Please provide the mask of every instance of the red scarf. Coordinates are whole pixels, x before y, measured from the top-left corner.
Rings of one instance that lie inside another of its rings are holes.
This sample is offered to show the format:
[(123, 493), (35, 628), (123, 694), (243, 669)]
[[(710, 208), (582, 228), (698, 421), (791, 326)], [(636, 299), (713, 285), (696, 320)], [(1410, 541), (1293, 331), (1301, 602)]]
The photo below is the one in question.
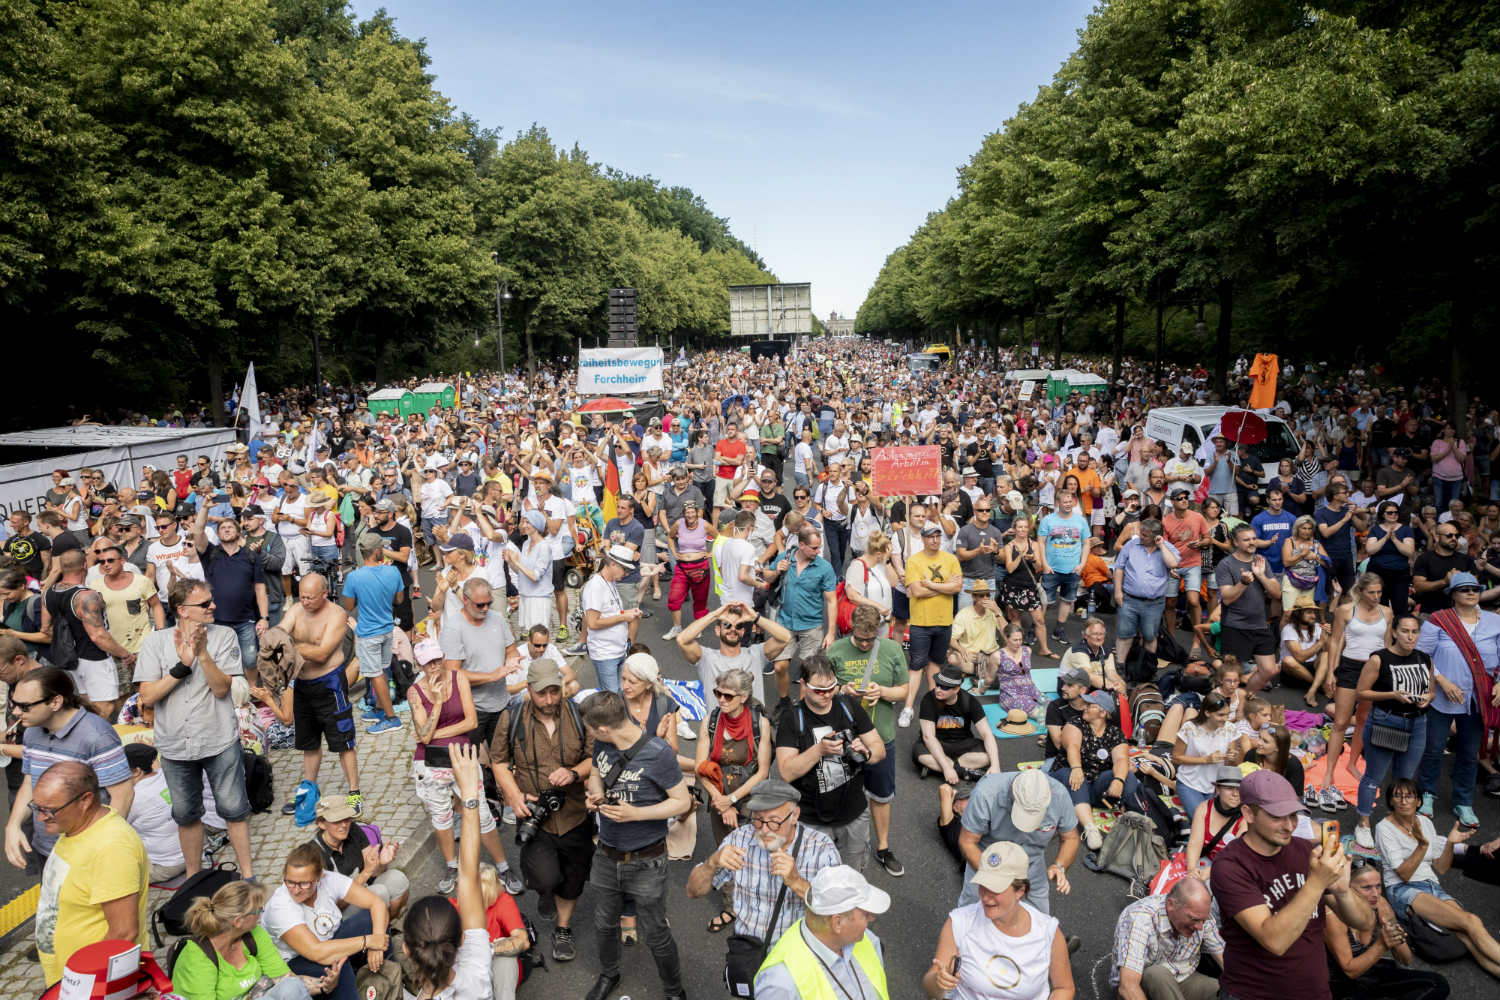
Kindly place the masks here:
[(723, 752), (723, 744), (727, 733), (728, 739), (745, 742), (749, 747), (755, 744), (751, 726), (753, 714), (746, 705), (741, 710), (738, 717), (731, 717), (728, 713), (720, 711), (715, 733), (710, 759), (716, 761), (722, 760)]
[(1493, 704), (1493, 686), (1491, 677), (1485, 668), (1479, 652), (1462, 620), (1454, 609), (1443, 609), (1431, 615), (1429, 621), (1444, 631), (1453, 642), (1469, 667), (1473, 683), (1473, 693), (1478, 702), (1480, 716), (1490, 734), (1488, 742), (1494, 738), (1495, 730), (1500, 729), (1500, 707)]

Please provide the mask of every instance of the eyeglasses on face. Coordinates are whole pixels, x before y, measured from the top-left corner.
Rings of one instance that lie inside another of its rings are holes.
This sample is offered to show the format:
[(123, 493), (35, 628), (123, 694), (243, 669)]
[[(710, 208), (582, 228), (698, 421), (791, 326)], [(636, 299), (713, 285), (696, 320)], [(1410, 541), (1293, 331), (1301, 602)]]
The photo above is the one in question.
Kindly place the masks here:
[(774, 832), (792, 819), (790, 810), (786, 815), (779, 818), (760, 816), (752, 816), (750, 821), (753, 828), (758, 829), (768, 829)]
[(288, 879), (284, 879), (284, 884), (290, 889), (304, 891), (311, 889), (318, 884), (317, 881), (299, 881)]
[(85, 791), (79, 793), (56, 807), (48, 807), (39, 805), (33, 802), (34, 807), (37, 817), (44, 820), (53, 819), (61, 811), (67, 808), (89, 792)]
[(807, 691), (822, 694), (830, 694), (838, 690), (838, 683), (825, 686), (816, 686), (807, 681), (802, 681), (803, 686)]

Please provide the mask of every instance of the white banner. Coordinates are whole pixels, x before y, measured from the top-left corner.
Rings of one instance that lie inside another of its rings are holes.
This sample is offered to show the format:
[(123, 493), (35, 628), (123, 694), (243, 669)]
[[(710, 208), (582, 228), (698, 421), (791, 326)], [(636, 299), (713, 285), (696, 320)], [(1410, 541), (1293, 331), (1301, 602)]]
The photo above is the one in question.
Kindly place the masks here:
[(258, 399), (258, 392), (254, 370), (253, 361), (248, 366), (240, 398), (240, 406), (244, 408), (248, 419), (246, 425), (248, 431), (247, 438), (254, 438), (261, 428), (261, 417)]
[(580, 349), (577, 392), (582, 395), (610, 395), (655, 392), (660, 392), (663, 387), (663, 355), (660, 347), (637, 347), (639, 348)]

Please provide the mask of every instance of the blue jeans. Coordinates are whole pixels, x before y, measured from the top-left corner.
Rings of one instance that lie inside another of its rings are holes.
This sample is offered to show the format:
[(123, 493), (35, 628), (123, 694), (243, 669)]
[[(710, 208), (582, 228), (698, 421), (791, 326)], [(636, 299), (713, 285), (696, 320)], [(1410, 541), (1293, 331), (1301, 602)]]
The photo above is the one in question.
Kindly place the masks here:
[(598, 941), (600, 974), (614, 978), (620, 974), (621, 945), (619, 928), (624, 898), (628, 895), (635, 903), (642, 933), (655, 962), (664, 992), (668, 996), (683, 994), (679, 952), (666, 918), (665, 907), (667, 860), (665, 852), (652, 858), (619, 863), (601, 851), (594, 853), (589, 881), (596, 894), (594, 921)]
[(807, 490), (810, 486), (810, 477), (805, 473), (793, 472), (794, 485)]
[(1424, 793), (1436, 795), (1441, 777), (1444, 752), (1448, 738), (1450, 723), (1456, 724), (1456, 739), (1451, 779), (1451, 801), (1454, 806), (1463, 805), (1472, 806), (1477, 769), (1478, 750), (1486, 728), (1478, 712), (1472, 709), (1460, 715), (1450, 715), (1440, 712), (1435, 708), (1429, 708), (1426, 717), (1426, 742), (1417, 776), (1418, 783)]
[(242, 672), (248, 672), (254, 670), (258, 659), (258, 637), (255, 630), (255, 621), (234, 623), (228, 626), (235, 630), (240, 650)]
[(1451, 500), (1459, 498), (1463, 484), (1463, 480), (1445, 480), (1433, 476), (1432, 483), (1434, 494), (1434, 503), (1440, 513), (1446, 509)]
[[(1394, 766), (1396, 778), (1413, 778), (1425, 756), (1426, 747), (1427, 715), (1420, 714), (1409, 720), (1374, 704), (1371, 708), (1363, 730), (1363, 750), (1365, 769), (1358, 788), (1357, 812), (1360, 817), (1369, 817), (1372, 813), (1376, 795), (1381, 784)], [(1388, 750), (1374, 745), (1371, 740), (1372, 727), (1377, 724), (1410, 730), (1409, 748), (1403, 752)]]
[[(1069, 788), (1070, 797), (1074, 805), (1091, 804), (1101, 806), (1108, 788), (1115, 778), (1112, 770), (1104, 770), (1097, 775), (1091, 781), (1087, 781), (1075, 790)], [(1124, 779), (1121, 798), (1134, 801), (1140, 783), (1133, 772), (1128, 772)], [(1066, 772), (1061, 772), (1060, 780), (1067, 786)]]
[(621, 671), (625, 656), (605, 660), (590, 659), (596, 674), (597, 685), (602, 690), (607, 690), (617, 693), (621, 693)]
[(234, 743), (213, 757), (194, 760), (177, 760), (161, 757), (161, 766), (170, 793), (173, 819), (180, 826), (188, 826), (200, 821), (204, 814), (203, 787), (205, 774), (212, 790), (217, 812), (227, 823), (247, 820), (251, 813), (246, 787), (246, 779), (240, 743), (237, 739)]
[(1179, 781), (1177, 785), (1178, 797), (1184, 811), (1190, 820), (1194, 815), (1198, 806), (1213, 797), (1213, 792), (1204, 793), (1196, 790)]
[[(330, 1000), (358, 1000), (356, 985), (356, 965), (363, 966), (365, 962), (365, 954), (360, 952), (346, 960), (340, 972), (337, 982), (331, 991), (322, 995)], [(368, 911), (358, 908), (350, 908), (332, 935), (330, 939), (345, 939), (359, 937), (373, 933), (372, 921)], [(290, 970), (297, 975), (322, 976), (327, 968), (298, 955), (286, 961)], [(394, 955), (393, 941), (386, 954), (388, 960), (392, 960)]]
[(1149, 645), (1155, 644), (1165, 607), (1165, 598), (1143, 599), (1126, 594), (1117, 618), (1117, 639), (1124, 641), (1140, 636), (1143, 642)]

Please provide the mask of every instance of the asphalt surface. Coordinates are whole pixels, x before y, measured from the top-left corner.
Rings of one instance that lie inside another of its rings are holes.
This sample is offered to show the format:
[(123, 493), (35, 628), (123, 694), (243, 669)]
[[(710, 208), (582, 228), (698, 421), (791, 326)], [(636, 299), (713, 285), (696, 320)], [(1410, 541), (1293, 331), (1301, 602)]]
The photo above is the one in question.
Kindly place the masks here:
[[(917, 726), (897, 730), (898, 789), (893, 811), (891, 846), (907, 870), (901, 878), (890, 877), (871, 857), (864, 874), (893, 897), (892, 909), (871, 925), (883, 943), (892, 996), (921, 996), (919, 980), (929, 966), (941, 926), (960, 891), (961, 873), (936, 834), (938, 780), (921, 780), (910, 762), (911, 743), (917, 738)], [(1083, 942), (1072, 963), (1079, 998), (1110, 997), (1108, 978), (1114, 924), (1119, 911), (1131, 902), (1125, 880), (1086, 870), (1079, 860), (1070, 870), (1071, 895), (1052, 894), (1052, 910), (1066, 934), (1077, 934)], [(670, 864), (668, 913), (682, 960), (687, 991), (692, 997), (726, 996), (721, 978), (726, 934), (708, 934), (706, 926), (716, 913), (713, 897), (691, 900), (683, 892), (690, 868), (714, 849), (707, 819), (702, 818), (694, 861)], [(573, 963), (550, 963), (548, 971), (536, 973), (536, 985), (523, 985), (522, 994), (583, 997), (597, 977), (597, 939), (593, 924), (590, 891), (586, 889), (574, 919), (578, 957)], [(666, 677), (689, 679), (697, 677), (673, 642), (661, 638), (672, 622), (663, 602), (652, 602), (645, 587), (651, 618), (643, 621), (637, 637), (650, 646)], [(612, 996), (657, 997), (663, 995), (650, 953), (643, 942), (623, 949), (622, 980)], [(1447, 889), (1494, 930), (1500, 930), (1500, 892), (1455, 873), (1442, 879)], [(1496, 982), (1469, 959), (1443, 967), (1456, 995), (1496, 996)], [(1006, 770), (1041, 757), (1034, 738), (999, 740), (1000, 759)], [(1483, 824), (1475, 842), (1500, 834), (1500, 801), (1482, 798), (1475, 806)], [(1273, 700), (1303, 709), (1301, 688), (1282, 688), (1269, 692)], [(416, 886), (431, 885), (437, 877), (437, 860), (427, 860), (433, 871), (417, 873)], [(528, 891), (520, 902), (522, 912), (536, 920), (536, 894)], [(1075, 616), (1067, 628), (1070, 642), (1080, 641), (1082, 621)], [(574, 661), (586, 688), (593, 680), (587, 660)], [(1352, 808), (1337, 816), (1347, 833), (1355, 821)], [(1447, 830), (1452, 817), (1440, 812), (1436, 819), (1440, 833)], [(552, 926), (537, 919), (537, 927), (545, 942)], [(503, 836), (510, 850), (514, 828), (506, 826)], [(683, 740), (682, 753), (692, 754), (693, 744)], [(1040, 660), (1038, 666), (1054, 666), (1056, 661)]]

